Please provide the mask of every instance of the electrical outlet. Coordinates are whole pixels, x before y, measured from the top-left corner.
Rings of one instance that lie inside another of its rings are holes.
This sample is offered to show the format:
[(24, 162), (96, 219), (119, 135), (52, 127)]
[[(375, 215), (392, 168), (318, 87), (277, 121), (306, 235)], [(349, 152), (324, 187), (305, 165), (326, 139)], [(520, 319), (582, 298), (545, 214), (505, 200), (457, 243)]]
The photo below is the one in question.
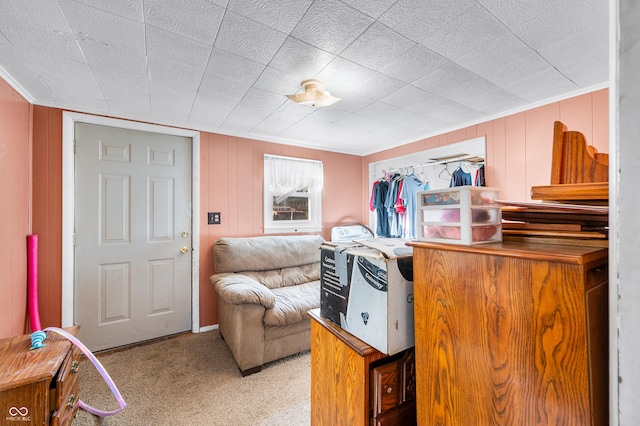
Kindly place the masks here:
[(216, 224), (220, 224), (221, 222), (221, 213), (219, 212), (208, 212), (208, 223), (209, 225)]

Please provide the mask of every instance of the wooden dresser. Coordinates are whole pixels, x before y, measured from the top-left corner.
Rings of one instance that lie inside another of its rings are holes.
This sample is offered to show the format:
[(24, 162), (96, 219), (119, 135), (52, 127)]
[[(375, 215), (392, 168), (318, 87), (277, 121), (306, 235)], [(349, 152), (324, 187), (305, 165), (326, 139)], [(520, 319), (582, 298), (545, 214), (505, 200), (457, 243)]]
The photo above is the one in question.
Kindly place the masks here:
[[(57, 333), (47, 332), (46, 347), (30, 350), (31, 342), (29, 335), (15, 337), (0, 340), (0, 426), (50, 425), (60, 426), (71, 425), (78, 408), (78, 379), (77, 372), (82, 352)], [(75, 335), (80, 327), (69, 327), (66, 330)]]
[(467, 246), (414, 242), (414, 284), (417, 409), (418, 425), (607, 425), (608, 411), (608, 250), (600, 248), (520, 243), (493, 243), (485, 245)]
[(350, 426), (354, 425), (397, 426), (416, 425), (415, 386), (415, 355), (413, 347), (393, 356), (388, 356), (358, 339), (331, 322), (321, 317), (318, 310), (309, 311), (311, 319), (311, 426)]

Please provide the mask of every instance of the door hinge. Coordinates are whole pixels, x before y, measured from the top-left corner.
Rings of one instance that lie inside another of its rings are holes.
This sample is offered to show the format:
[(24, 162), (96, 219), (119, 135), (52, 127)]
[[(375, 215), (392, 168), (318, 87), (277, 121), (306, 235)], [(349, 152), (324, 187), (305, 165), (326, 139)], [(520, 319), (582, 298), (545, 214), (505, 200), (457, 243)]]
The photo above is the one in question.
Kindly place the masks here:
[(76, 244), (76, 234), (74, 231), (72, 239), (72, 245), (75, 246)]

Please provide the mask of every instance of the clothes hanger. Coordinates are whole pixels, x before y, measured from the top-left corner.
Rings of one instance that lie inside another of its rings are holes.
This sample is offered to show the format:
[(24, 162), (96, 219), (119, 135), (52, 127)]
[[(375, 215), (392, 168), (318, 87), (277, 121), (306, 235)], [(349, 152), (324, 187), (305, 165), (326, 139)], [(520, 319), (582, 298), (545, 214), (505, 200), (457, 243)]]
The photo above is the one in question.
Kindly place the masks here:
[(445, 165), (445, 166), (441, 171), (438, 176), (440, 178), (442, 178), (442, 175), (445, 171), (449, 176), (444, 178), (445, 180), (451, 178), (451, 173), (448, 169), (448, 163), (444, 163)]

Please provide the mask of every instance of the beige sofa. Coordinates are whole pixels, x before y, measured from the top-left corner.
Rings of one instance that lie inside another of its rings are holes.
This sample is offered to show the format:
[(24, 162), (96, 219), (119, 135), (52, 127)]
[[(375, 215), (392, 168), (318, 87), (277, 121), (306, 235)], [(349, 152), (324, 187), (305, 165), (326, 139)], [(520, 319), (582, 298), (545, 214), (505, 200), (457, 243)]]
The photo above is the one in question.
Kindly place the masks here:
[(310, 321), (306, 312), (320, 306), (320, 246), (324, 240), (321, 236), (302, 235), (298, 236), (267, 236), (243, 238), (219, 238), (213, 246), (215, 274), (210, 277), (218, 296), (218, 307), (219, 331), (234, 356), (243, 376), (260, 371), (265, 363), (306, 350), (310, 349)]

